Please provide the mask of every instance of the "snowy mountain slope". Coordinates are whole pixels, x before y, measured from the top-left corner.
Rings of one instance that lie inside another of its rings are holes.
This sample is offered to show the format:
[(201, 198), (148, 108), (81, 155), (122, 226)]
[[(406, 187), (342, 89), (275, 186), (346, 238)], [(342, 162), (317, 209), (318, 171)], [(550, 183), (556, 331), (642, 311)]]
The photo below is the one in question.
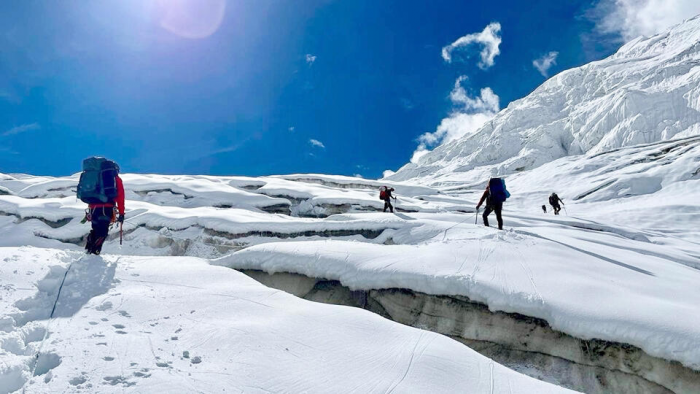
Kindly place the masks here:
[(505, 175), (535, 168), (561, 157), (586, 153), (594, 154), (622, 147), (696, 135), (700, 134), (700, 17), (695, 17), (661, 34), (648, 38), (639, 38), (628, 43), (611, 57), (563, 72), (551, 78), (525, 98), (515, 101), (475, 133), (438, 147), (415, 163), (409, 163), (387, 179), (396, 180), (415, 179), (424, 184), (436, 184), (450, 180), (453, 173), (464, 173), (482, 179), (491, 175)]
[(512, 175), (508, 179), (508, 186), (513, 192), (513, 198), (507, 205), (512, 209), (533, 214), (541, 212), (539, 206), (547, 203), (547, 196), (555, 190), (565, 202), (568, 214), (613, 225), (645, 230), (683, 239), (694, 242), (695, 255), (700, 255), (700, 232), (697, 225), (700, 221), (700, 137), (689, 138), (627, 148), (598, 154), (563, 158), (544, 165), (534, 170)]
[[(440, 335), (400, 325), (359, 309), (313, 303), (266, 287), (233, 270), (211, 266), (199, 258), (90, 257), (48, 249), (23, 248), (0, 248), (0, 284), (13, 283), (2, 287), (0, 393), (22, 389), (26, 392), (224, 392), (232, 389), (247, 392), (445, 392), (460, 390), (500, 393), (569, 392), (502, 367), (457, 342)], [(63, 276), (65, 280), (53, 320), (47, 322)]]

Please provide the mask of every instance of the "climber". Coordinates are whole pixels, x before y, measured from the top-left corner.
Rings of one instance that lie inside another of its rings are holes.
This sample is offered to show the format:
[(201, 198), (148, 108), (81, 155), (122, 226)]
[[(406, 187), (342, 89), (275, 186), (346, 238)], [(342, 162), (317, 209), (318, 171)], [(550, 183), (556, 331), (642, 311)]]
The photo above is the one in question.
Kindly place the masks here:
[(549, 197), (549, 201), (550, 205), (552, 205), (554, 212), (555, 215), (559, 215), (560, 209), (561, 211), (561, 207), (559, 204), (560, 201), (562, 205), (564, 205), (563, 201), (560, 199), (556, 193), (552, 193)]
[[(89, 205), (84, 221), (91, 220), (92, 228), (88, 236), (85, 248), (87, 253), (99, 255), (108, 233), (110, 224), (116, 220), (123, 225), (125, 210), (125, 195), (122, 181), (118, 174), (119, 166), (113, 161), (100, 157), (91, 157), (83, 160), (83, 170), (78, 184), (77, 193), (78, 198)], [(115, 210), (119, 210), (116, 218)]]
[(383, 212), (386, 212), (387, 208), (389, 208), (391, 213), (395, 212), (394, 211), (394, 208), (392, 204), (391, 205), (391, 200), (393, 197), (395, 201), (396, 199), (397, 198), (392, 196), (392, 192), (396, 189), (383, 186), (381, 187), (380, 188), (380, 200), (384, 200), (384, 207)]
[(503, 204), (510, 195), (506, 188), (504, 179), (500, 178), (491, 178), (479, 202), (476, 207), (477, 212), (484, 201), (486, 201), (486, 207), (482, 216), (485, 226), (489, 227), (488, 217), (491, 212), (495, 212), (499, 230), (503, 230), (503, 221), (501, 216)]

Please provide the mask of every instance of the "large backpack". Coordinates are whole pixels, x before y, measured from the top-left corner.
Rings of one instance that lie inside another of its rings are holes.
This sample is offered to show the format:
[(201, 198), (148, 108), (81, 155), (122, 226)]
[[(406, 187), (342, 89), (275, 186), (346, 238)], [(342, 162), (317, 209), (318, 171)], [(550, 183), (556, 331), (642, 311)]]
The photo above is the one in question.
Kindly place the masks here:
[(116, 178), (119, 172), (119, 166), (115, 162), (102, 157), (91, 157), (84, 160), (82, 164), (83, 170), (78, 184), (77, 193), (77, 197), (82, 201), (88, 204), (98, 204), (112, 202), (117, 198), (117, 189)]
[(505, 180), (501, 178), (491, 178), (489, 182), (489, 195), (491, 202), (496, 203), (502, 203), (506, 201), (506, 199), (510, 197), (510, 193), (506, 190)]
[(387, 198), (387, 194), (386, 196), (387, 191), (387, 187), (385, 186), (381, 186), (380, 189), (379, 199), (382, 200), (386, 200)]
[(552, 193), (549, 198), (549, 203), (554, 206), (558, 204), (558, 196), (554, 193)]

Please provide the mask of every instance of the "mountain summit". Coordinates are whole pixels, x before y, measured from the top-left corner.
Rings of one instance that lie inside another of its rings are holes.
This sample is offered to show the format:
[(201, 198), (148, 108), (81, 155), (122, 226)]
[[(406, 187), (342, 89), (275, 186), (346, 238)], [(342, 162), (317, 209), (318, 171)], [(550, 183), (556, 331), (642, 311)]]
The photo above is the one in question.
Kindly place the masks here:
[(562, 157), (587, 153), (593, 154), (629, 146), (691, 136), (700, 134), (700, 15), (659, 34), (648, 38), (641, 37), (629, 42), (608, 58), (565, 71), (551, 78), (526, 97), (513, 102), (475, 133), (438, 147), (415, 162), (407, 164), (388, 179), (403, 180), (418, 178), (427, 183), (443, 183), (449, 180), (484, 178), (493, 175), (505, 175), (535, 168)]

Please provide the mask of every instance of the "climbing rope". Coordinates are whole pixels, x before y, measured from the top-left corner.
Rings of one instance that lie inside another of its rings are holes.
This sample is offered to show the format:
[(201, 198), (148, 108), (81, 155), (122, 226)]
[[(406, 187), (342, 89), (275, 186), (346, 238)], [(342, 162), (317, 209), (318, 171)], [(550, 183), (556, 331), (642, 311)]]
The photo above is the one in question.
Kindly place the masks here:
[[(37, 367), (39, 358), (45, 342), (48, 336), (49, 330), (61, 293), (63, 287), (67, 276), (71, 268), (74, 261), (69, 264), (69, 265), (64, 275), (58, 290), (57, 296), (52, 308), (49, 319), (46, 326), (45, 332), (36, 354), (32, 363), (31, 372), (32, 378), (36, 372)], [(26, 390), (26, 387), (23, 387), (23, 394)]]
[[(446, 237), (447, 232), (451, 229), (464, 223), (469, 220), (470, 220), (470, 216), (469, 215), (466, 219), (459, 222), (451, 226), (444, 230), (443, 237), (442, 241), (444, 241)], [(475, 224), (477, 224), (476, 222), (478, 219), (478, 209), (476, 212)]]

